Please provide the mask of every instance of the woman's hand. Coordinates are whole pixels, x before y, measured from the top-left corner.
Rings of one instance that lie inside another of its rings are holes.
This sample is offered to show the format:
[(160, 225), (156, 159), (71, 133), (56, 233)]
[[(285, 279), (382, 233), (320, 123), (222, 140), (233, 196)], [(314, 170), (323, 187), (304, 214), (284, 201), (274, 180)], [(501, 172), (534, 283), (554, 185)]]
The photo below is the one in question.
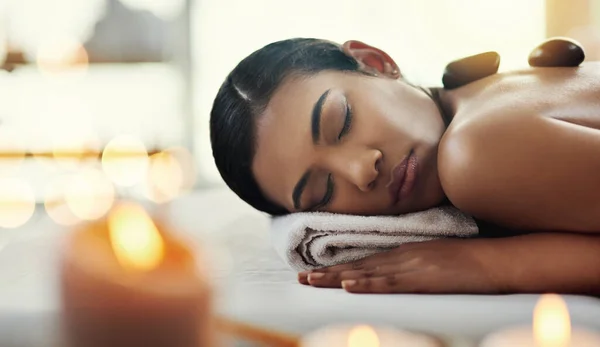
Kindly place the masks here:
[(566, 294), (600, 295), (600, 236), (569, 233), (537, 233), (496, 239), (448, 239), (406, 244), (393, 250), (350, 263), (299, 274), (299, 282), (317, 287), (342, 287), (351, 293), (458, 293), (481, 294), (512, 293), (535, 293), (552, 292)]
[(493, 240), (479, 239), (443, 239), (424, 242), (406, 244), (388, 252), (377, 254), (355, 262), (316, 270), (299, 274), (299, 281), (304, 284), (320, 287), (342, 288), (353, 293), (498, 293), (504, 291), (504, 286), (496, 276), (495, 271), (489, 264), (498, 264), (499, 259), (493, 259), (494, 253), (490, 244)]

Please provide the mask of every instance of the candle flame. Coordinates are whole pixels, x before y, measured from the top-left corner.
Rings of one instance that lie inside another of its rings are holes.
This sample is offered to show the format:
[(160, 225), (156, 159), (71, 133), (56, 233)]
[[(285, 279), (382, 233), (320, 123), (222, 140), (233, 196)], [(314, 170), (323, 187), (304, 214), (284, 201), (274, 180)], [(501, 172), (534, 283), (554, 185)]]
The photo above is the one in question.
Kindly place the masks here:
[(379, 347), (380, 345), (379, 339), (375, 331), (370, 327), (365, 325), (361, 325), (354, 328), (350, 331), (348, 339), (348, 347)]
[(149, 271), (155, 269), (161, 262), (164, 257), (164, 242), (157, 228), (149, 216), (142, 207), (131, 203), (121, 203), (112, 210), (108, 218), (110, 237), (112, 246), (118, 261), (124, 268), (139, 271)]
[(571, 324), (568, 309), (565, 302), (559, 295), (553, 294), (547, 294), (541, 296), (534, 310), (533, 331), (537, 346), (542, 347), (564, 347), (569, 345), (571, 334)]

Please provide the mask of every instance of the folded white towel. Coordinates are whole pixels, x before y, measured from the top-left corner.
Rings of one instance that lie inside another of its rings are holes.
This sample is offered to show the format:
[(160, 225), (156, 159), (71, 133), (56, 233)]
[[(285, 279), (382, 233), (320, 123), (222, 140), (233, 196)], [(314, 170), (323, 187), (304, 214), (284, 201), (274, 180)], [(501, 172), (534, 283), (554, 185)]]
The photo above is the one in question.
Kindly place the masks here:
[(478, 234), (477, 225), (473, 219), (452, 206), (446, 206), (398, 216), (361, 216), (314, 212), (298, 213), (273, 218), (271, 225), (271, 238), (276, 251), (290, 267), (297, 271), (308, 270), (349, 262), (397, 247), (403, 243), (424, 241), (447, 237), (469, 237)]

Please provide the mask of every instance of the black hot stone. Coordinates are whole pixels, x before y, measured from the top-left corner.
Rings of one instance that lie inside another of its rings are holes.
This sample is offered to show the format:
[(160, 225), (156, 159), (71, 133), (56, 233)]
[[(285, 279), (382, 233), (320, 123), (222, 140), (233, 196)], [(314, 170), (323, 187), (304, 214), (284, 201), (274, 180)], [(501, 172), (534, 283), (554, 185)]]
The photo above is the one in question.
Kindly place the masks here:
[(535, 67), (575, 67), (580, 65), (585, 59), (585, 55), (582, 47), (578, 43), (573, 40), (565, 38), (552, 38), (542, 43), (538, 46), (530, 53), (528, 61), (530, 66)]
[(498, 70), (500, 63), (500, 57), (498, 53), (491, 51), (467, 57), (453, 61), (446, 66), (442, 80), (445, 89), (451, 89), (459, 87), (488, 76), (495, 74)]

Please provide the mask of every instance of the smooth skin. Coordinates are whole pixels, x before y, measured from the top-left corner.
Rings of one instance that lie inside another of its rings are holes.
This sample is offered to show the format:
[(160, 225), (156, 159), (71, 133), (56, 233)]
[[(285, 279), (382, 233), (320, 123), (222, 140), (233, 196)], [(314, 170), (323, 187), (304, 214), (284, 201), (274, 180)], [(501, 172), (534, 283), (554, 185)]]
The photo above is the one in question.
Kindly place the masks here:
[(417, 243), (405, 244), (391, 251), (375, 255), (356, 262), (298, 274), (299, 283), (317, 287), (340, 288), (352, 293), (415, 293), (438, 294), (496, 294), (549, 292), (594, 295), (600, 295), (600, 238), (587, 235), (552, 233), (538, 233), (499, 239), (471, 239), (467, 240), (447, 239)]
[[(275, 94), (258, 124), (257, 149), (252, 171), (265, 195), (291, 212), (312, 210), (367, 215), (399, 214), (427, 209), (440, 203), (446, 198), (465, 213), (503, 227), (529, 232), (533, 234), (498, 239), (442, 240), (411, 244), (349, 264), (299, 274), (299, 282), (319, 287), (343, 287), (353, 293), (482, 293), (549, 292), (600, 294), (600, 63), (589, 63), (577, 68), (536, 68), (494, 75), (453, 90), (440, 92), (441, 111), (424, 91), (404, 82), (396, 64), (385, 52), (358, 41), (348, 41), (342, 48), (358, 60), (366, 75), (326, 72), (310, 77), (288, 79)], [(412, 149), (418, 157), (417, 182), (410, 196), (394, 204), (386, 187), (391, 178), (391, 171)], [(311, 121), (315, 103), (328, 90), (316, 142)], [(292, 199), (300, 177), (308, 178), (296, 205)], [(345, 124), (348, 107), (352, 109), (352, 123), (348, 130)], [(334, 192), (327, 204), (322, 204), (330, 189)], [(443, 118), (453, 120), (447, 129)]]

